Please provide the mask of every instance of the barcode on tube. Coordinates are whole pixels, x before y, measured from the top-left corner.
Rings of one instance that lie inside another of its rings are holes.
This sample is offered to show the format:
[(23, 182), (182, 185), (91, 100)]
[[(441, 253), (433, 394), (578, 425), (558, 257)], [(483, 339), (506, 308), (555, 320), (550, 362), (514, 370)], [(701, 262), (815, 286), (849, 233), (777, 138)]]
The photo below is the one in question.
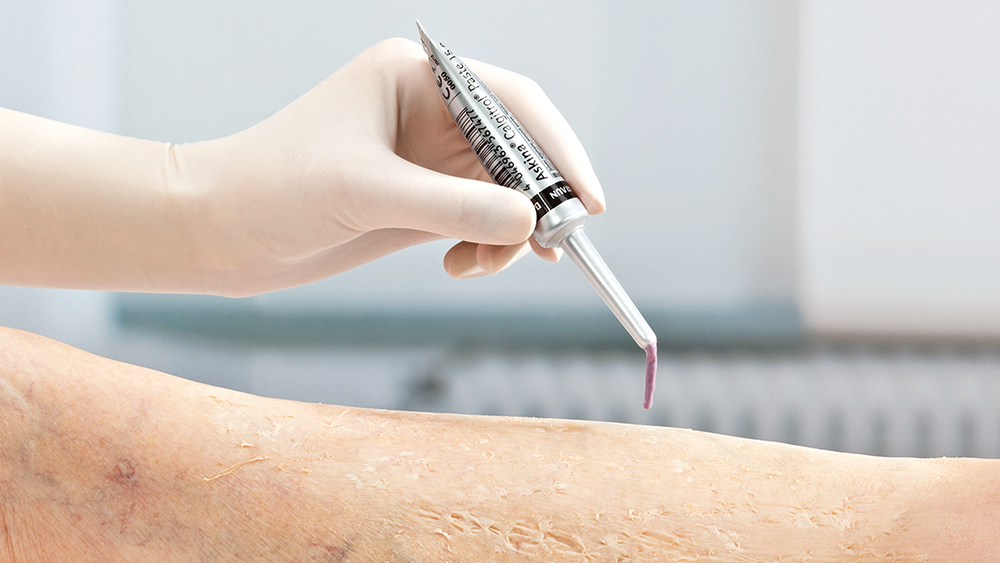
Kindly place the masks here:
[(466, 108), (456, 117), (456, 122), (469, 144), (488, 173), (495, 183), (513, 189), (517, 189), (521, 186), (520, 175), (516, 171), (511, 160), (502, 147), (497, 144), (492, 134), (484, 127), (480, 118), (476, 117), (475, 113)]

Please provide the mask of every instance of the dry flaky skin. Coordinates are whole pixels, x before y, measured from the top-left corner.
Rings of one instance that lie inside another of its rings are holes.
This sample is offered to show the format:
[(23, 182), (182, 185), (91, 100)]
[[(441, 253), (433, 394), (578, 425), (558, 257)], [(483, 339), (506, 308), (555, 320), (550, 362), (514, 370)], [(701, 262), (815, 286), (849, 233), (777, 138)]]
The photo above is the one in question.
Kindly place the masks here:
[(93, 356), (39, 337), (4, 329), (0, 339), (0, 561), (295, 561), (310, 562), (361, 561), (996, 561), (999, 465), (995, 461), (888, 459), (842, 454), (674, 429), (571, 421), (440, 415), (341, 408), (266, 399), (210, 387)]

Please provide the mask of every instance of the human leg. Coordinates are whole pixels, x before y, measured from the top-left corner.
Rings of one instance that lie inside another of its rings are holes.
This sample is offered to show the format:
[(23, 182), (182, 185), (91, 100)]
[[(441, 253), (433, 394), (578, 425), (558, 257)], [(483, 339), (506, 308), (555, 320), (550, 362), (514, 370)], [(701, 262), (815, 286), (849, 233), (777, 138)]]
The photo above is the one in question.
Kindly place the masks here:
[(859, 561), (881, 559), (908, 561), (985, 561), (997, 554), (998, 466), (996, 461), (891, 459), (844, 454), (676, 429), (571, 421), (440, 415), (344, 408), (267, 399), (206, 386), (101, 358), (34, 335), (4, 329), (0, 334), (0, 519), (0, 560), (33, 561), (301, 561), (574, 560)]

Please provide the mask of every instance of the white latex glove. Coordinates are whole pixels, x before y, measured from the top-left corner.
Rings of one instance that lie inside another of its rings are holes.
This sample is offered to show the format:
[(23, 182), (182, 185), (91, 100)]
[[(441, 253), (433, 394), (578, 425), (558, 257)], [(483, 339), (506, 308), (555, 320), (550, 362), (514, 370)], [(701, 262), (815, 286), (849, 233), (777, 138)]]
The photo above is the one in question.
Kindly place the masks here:
[[(535, 211), (524, 196), (492, 183), (445, 110), (420, 46), (407, 40), (389, 40), (372, 47), (311, 91), (266, 120), (242, 132), (216, 140), (176, 146), (101, 133), (0, 109), (0, 280), (1, 284), (141, 291), (185, 292), (243, 296), (304, 284), (342, 272), (408, 246), (440, 238), (462, 240), (445, 256), (445, 268), (452, 277), (472, 277), (501, 270), (528, 251)], [(583, 148), (563, 118), (534, 82), (500, 68), (469, 63), (527, 128), (593, 214), (604, 210), (603, 193)], [(532, 245), (541, 257), (557, 261), (557, 252)]]

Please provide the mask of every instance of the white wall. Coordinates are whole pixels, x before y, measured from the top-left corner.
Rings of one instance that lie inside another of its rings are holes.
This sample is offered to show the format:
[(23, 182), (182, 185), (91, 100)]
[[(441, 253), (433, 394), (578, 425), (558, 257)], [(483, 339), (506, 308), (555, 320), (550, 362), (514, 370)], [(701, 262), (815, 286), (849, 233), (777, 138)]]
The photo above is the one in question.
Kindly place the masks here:
[[(793, 2), (648, 2), (614, 5), (596, 0), (580, 2), (332, 2), (200, 1), (125, 1), (123, 132), (177, 143), (233, 133), (282, 108), (373, 43), (390, 36), (416, 37), (414, 20), (419, 18), (431, 35), (459, 53), (528, 74), (540, 82), (581, 136), (608, 193), (609, 212), (592, 220), (587, 231), (634, 299), (645, 308), (724, 310), (762, 302), (792, 302), (794, 291), (794, 118), (796, 11)], [(337, 309), (357, 307), (464, 308), (528, 307), (541, 302), (596, 308), (604, 306), (570, 262), (556, 266), (528, 258), (501, 276), (461, 282), (448, 280), (439, 264), (448, 244), (440, 243), (410, 250), (324, 282), (251, 300), (254, 307)]]
[[(419, 17), (431, 33), (464, 54), (532, 75), (545, 87), (584, 140), (608, 193), (609, 213), (592, 221), (587, 230), (637, 302), (649, 308), (715, 310), (797, 299), (812, 329), (837, 332), (1000, 335), (1000, 220), (1000, 105), (1000, 40), (995, 32), (1000, 8), (987, 1), (955, 3), (731, 2), (653, 2), (616, 6), (601, 2), (504, 3), (508, 12), (533, 13), (518, 25), (467, 25), (468, 20), (496, 15), (496, 5), (390, 1), (372, 3), (94, 0), (3, 0), (0, 4), (0, 105), (91, 127), (174, 142), (226, 135), (260, 120), (301, 94), (363, 49), (386, 36), (415, 37), (413, 20)], [(251, 300), (254, 307), (528, 307), (542, 299), (522, 287), (560, 288), (560, 299), (575, 307), (601, 306), (574, 267), (526, 259), (502, 276), (465, 282), (448, 281), (439, 266), (444, 244), (411, 250), (322, 283)], [(109, 295), (0, 288), (0, 321), (71, 340), (93, 338), (108, 326)]]
[[(118, 6), (116, 0), (1, 0), (0, 5), (0, 106), (83, 126), (108, 131), (117, 131), (121, 90), (119, 60), (120, 56)], [(112, 330), (112, 294), (97, 292), (0, 287), (0, 324), (40, 333), (82, 347), (95, 350), (105, 348)]]
[(810, 327), (820, 331), (936, 335), (1000, 335), (1000, 36), (1000, 4), (983, 0), (960, 2), (803, 2), (802, 43), (800, 261), (800, 303)]

